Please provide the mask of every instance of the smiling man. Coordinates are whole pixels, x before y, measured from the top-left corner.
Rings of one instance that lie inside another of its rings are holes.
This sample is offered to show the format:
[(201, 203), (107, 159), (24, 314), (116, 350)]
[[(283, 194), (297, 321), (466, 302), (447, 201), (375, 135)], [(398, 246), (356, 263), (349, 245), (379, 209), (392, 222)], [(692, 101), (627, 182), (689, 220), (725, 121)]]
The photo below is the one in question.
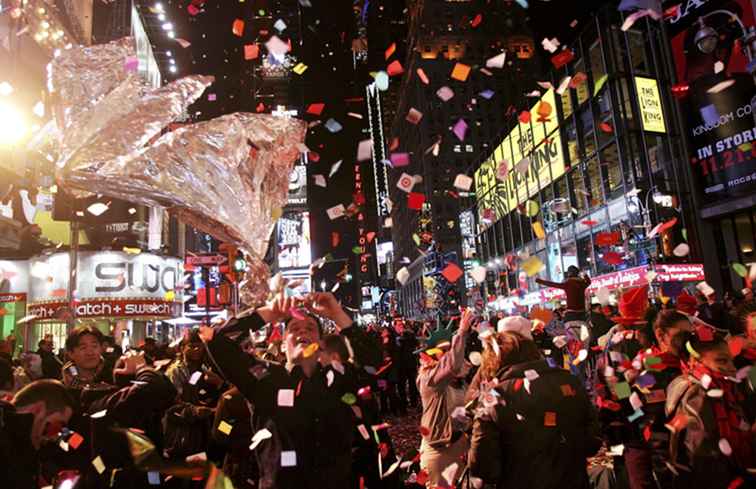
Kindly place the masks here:
[[(333, 321), (339, 334), (347, 339), (355, 355), (349, 360), (359, 368), (378, 365), (378, 353), (362, 330), (353, 326), (353, 322), (330, 293), (316, 293), (299, 300), (281, 297), (243, 318), (233, 319), (218, 329), (202, 328), (202, 334), (211, 356), (227, 379), (239, 389), (252, 407), (254, 439), (261, 440), (255, 449), (260, 474), (259, 487), (263, 489), (286, 488), (311, 489), (348, 489), (350, 476), (352, 440), (357, 428), (354, 422), (355, 412), (352, 408), (358, 392), (347, 392), (349, 385), (358, 385), (354, 382), (341, 382), (339, 376), (354, 375), (352, 369), (345, 369), (336, 362), (322, 367), (318, 361), (322, 327), (318, 315)], [(276, 323), (282, 321), (286, 323), (284, 342), (286, 353), (286, 365), (263, 361), (248, 355), (228, 337), (241, 331), (258, 329), (267, 323)]]

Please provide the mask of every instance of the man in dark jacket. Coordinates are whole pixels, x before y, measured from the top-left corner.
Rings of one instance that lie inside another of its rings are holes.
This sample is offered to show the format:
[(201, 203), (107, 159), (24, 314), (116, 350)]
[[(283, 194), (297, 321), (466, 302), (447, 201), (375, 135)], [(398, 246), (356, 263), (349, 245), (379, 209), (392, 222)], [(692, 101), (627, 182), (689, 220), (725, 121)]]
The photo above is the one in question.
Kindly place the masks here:
[(57, 379), (61, 379), (61, 370), (62, 364), (58, 359), (53, 352), (53, 342), (47, 339), (41, 339), (38, 344), (38, 349), (36, 353), (41, 356), (43, 378)]
[(586, 458), (594, 455), (599, 447), (598, 428), (587, 394), (578, 379), (565, 370), (553, 367), (545, 360), (534, 360), (513, 365), (498, 376), (499, 384), (494, 394), (481, 393), (481, 397), (490, 399), (487, 406), (483, 400), (484, 413), (476, 416), (469, 455), (470, 475), (499, 488), (516, 488), (529, 489), (541, 488), (588, 489)]
[[(253, 410), (253, 442), (260, 473), (259, 488), (345, 489), (349, 487), (354, 426), (353, 418), (357, 392), (347, 392), (344, 387), (351, 383), (342, 381), (337, 376), (350, 375), (348, 371), (335, 365), (320, 367), (316, 353), (321, 336), (320, 324), (316, 318), (296, 307), (293, 298), (281, 298), (243, 318), (233, 319), (218, 329), (200, 328), (209, 353), (221, 372), (245, 397)], [(381, 359), (371, 350), (366, 334), (357, 328), (331, 293), (316, 293), (307, 297), (303, 304), (310, 313), (326, 317), (334, 322), (339, 333), (347, 339), (354, 356), (352, 360), (357, 368), (375, 367)], [(260, 329), (265, 323), (275, 323), (288, 317), (284, 340), (286, 347), (286, 366), (263, 361), (246, 354), (230, 337), (237, 332)]]
[(19, 391), (10, 403), (0, 402), (0, 462), (0, 480), (4, 489), (34, 489), (40, 486), (40, 462), (39, 449), (50, 439), (55, 439), (62, 428), (66, 426), (72, 416), (74, 403), (61, 383), (53, 380), (40, 380), (32, 383)]

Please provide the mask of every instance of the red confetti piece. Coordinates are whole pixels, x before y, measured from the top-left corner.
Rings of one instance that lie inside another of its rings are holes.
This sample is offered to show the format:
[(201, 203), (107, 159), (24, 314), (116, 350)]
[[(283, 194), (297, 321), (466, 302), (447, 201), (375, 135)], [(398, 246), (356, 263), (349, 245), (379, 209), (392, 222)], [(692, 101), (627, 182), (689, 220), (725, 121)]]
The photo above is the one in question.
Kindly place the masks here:
[(478, 27), (482, 22), (483, 18), (482, 14), (478, 13), (471, 22), (471, 26), (474, 28)]
[(253, 60), (259, 57), (259, 46), (256, 44), (249, 44), (244, 46), (244, 60)]
[(400, 75), (404, 72), (404, 68), (398, 60), (394, 60), (393, 62), (389, 64), (387, 68), (387, 72), (389, 76), (395, 76)]
[(68, 443), (71, 448), (76, 449), (83, 443), (84, 439), (79, 433), (74, 432), (72, 436), (69, 438)]
[(416, 479), (416, 483), (422, 487), (426, 487), (425, 486), (429, 478), (428, 474), (424, 469), (417, 473)]
[(454, 263), (449, 263), (444, 269), (441, 273), (448, 282), (453, 283), (459, 280), (463, 274), (462, 269)]
[(561, 68), (574, 59), (574, 54), (570, 49), (566, 49), (551, 58), (552, 63), (557, 70)]
[(621, 232), (602, 232), (596, 234), (595, 239), (597, 246), (610, 246), (614, 245), (619, 242), (621, 236)]
[(421, 210), (423, 205), (425, 201), (425, 194), (413, 192), (408, 195), (408, 208), (415, 210)]
[(199, 14), (200, 13), (200, 9), (196, 6), (194, 4), (190, 4), (189, 6), (188, 4), (187, 10), (190, 15), (195, 16)]
[(232, 30), (233, 34), (239, 37), (243, 36), (244, 28), (245, 24), (243, 20), (239, 19), (235, 19), (232, 25)]
[(323, 103), (313, 103), (308, 106), (307, 111), (308, 114), (313, 115), (320, 116), (325, 108), (325, 104)]
[(385, 59), (387, 60), (395, 53), (396, 49), (396, 43), (392, 43), (386, 50), (385, 53)]
[(624, 262), (624, 260), (621, 254), (613, 251), (603, 253), (603, 261), (610, 265), (618, 265)]
[(416, 72), (418, 76), (424, 84), (428, 85), (429, 83), (429, 79), (426, 74), (422, 68), (418, 68)]
[(530, 123), (531, 119), (531, 113), (528, 111), (522, 111), (519, 115), (518, 119), (520, 123), (525, 124), (526, 124)]
[(551, 427), (553, 427), (557, 426), (557, 416), (556, 412), (548, 411), (544, 413), (544, 426)]
[(613, 133), (613, 127), (609, 124), (605, 122), (601, 122), (603, 123), (600, 123), (599, 128), (605, 133)]

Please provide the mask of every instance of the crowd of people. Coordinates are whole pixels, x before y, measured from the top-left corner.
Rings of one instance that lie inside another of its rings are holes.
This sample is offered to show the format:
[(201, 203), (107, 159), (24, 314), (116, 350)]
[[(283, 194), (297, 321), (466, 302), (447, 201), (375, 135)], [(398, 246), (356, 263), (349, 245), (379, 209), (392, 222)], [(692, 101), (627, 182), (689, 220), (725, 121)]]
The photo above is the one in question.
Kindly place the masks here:
[[(648, 286), (621, 291), (617, 306), (592, 302), (585, 294), (591, 281), (571, 270), (563, 283), (548, 283), (566, 289), (567, 307), (489, 316), (474, 308), (463, 308), (458, 316), (433, 323), (394, 318), (379, 325), (357, 326), (331, 293), (315, 293), (299, 298), (279, 296), (267, 304), (222, 323), (188, 330), (177, 345), (158, 345), (152, 340), (125, 352), (97, 328), (79, 325), (66, 337), (64, 357), (55, 355), (50, 337), (40, 341), (38, 351), (19, 354), (9, 341), (0, 354), (0, 476), (5, 488), (73, 488), (222, 487), (277, 489), (454, 488), (739, 488), (756, 487), (756, 304), (749, 290), (720, 302), (711, 294), (683, 292), (675, 298), (650, 301)], [(391, 441), (389, 426), (416, 407), (420, 410), (419, 446), (400, 452)]]

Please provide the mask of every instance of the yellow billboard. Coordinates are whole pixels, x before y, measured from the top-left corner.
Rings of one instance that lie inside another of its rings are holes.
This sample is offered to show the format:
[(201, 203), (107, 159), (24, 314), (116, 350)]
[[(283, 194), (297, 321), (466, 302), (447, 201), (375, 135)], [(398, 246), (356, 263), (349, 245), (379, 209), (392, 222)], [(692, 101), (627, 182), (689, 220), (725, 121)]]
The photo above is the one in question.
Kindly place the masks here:
[(653, 132), (666, 133), (666, 129), (657, 81), (655, 79), (651, 79), (640, 77), (635, 77), (635, 81), (641, 115), (642, 126), (645, 131)]
[[(561, 139), (558, 129), (555, 96), (552, 88), (530, 109), (530, 120), (527, 124), (520, 122), (505, 138), (475, 173), (476, 196), (481, 217), (486, 209), (493, 210), (496, 221), (519, 206), (565, 172), (565, 167)], [(497, 178), (497, 170), (502, 160), (506, 160), (510, 171), (503, 182)]]

